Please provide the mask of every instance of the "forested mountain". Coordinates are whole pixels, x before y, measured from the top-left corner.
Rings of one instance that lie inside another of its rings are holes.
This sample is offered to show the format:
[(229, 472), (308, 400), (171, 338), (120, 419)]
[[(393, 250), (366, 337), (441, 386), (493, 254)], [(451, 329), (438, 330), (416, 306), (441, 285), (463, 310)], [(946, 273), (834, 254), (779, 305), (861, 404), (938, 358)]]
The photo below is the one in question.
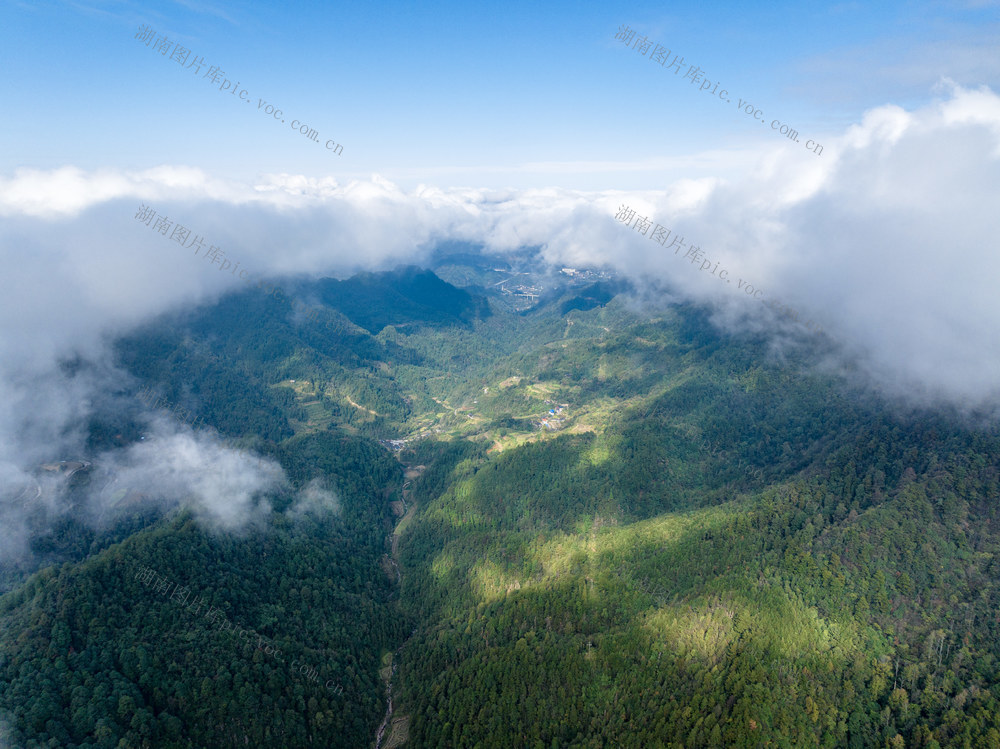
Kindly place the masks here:
[(27, 746), (296, 746), (363, 745), (382, 712), (378, 673), (380, 651), (399, 641), (405, 630), (388, 581), (379, 566), (387, 514), (384, 490), (398, 479), (399, 465), (371, 442), (327, 433), (288, 440), (280, 454), (293, 482), (324, 478), (342, 501), (341, 510), (298, 514), (279, 504), (265, 526), (240, 536), (207, 532), (183, 511), (78, 563), (46, 568), (0, 602), (5, 638), (2, 666), (4, 708), (15, 716), (15, 729)]
[[(282, 299), (248, 291), (144, 327), (115, 343), (124, 394), (145, 386), (209, 425), (226, 444), (277, 460), (289, 483), (265, 496), (261, 520), (236, 533), (204, 526), (189, 507), (135, 508), (101, 524), (69, 511), (54, 529), (39, 519), (31, 529), (34, 563), (4, 571), (0, 615), (0, 727), (17, 747), (373, 746), (386, 712), (385, 682), (390, 680), (394, 705), (379, 747), (1000, 747), (1000, 527), (999, 436), (995, 428), (930, 411), (910, 410), (824, 372), (822, 338), (804, 337), (779, 350), (762, 338), (720, 334), (697, 307), (644, 310), (615, 282), (580, 283), (523, 312), (452, 256), (448, 276), (471, 280), (459, 289), (429, 271), (410, 268), (285, 287), (319, 313), (308, 319)], [(93, 457), (134, 444), (145, 435), (135, 403), (86, 422)], [(303, 511), (296, 499), (310, 485), (327, 488), (337, 504)], [(73, 495), (82, 504), (93, 480), (81, 475)]]
[(443, 281), (431, 271), (409, 267), (386, 273), (362, 273), (344, 281), (326, 280), (317, 284), (317, 290), (324, 303), (340, 311), (356, 324), (375, 335), (387, 325), (403, 326), (408, 324), (450, 326), (471, 323), (480, 316), (489, 316), (489, 308), (485, 301)]

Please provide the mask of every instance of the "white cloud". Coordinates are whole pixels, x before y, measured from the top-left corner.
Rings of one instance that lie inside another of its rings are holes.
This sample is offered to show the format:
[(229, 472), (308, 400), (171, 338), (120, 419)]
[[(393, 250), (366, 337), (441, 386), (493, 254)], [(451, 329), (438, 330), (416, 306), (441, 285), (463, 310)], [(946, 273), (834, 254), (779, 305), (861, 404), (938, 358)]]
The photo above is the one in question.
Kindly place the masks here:
[(324, 482), (320, 479), (313, 479), (300, 491), (294, 504), (289, 511), (291, 515), (299, 515), (308, 514), (321, 516), (327, 513), (340, 514), (341, 506), (337, 496), (326, 488)]
[(208, 525), (229, 530), (235, 530), (258, 521), (271, 509), (263, 495), (267, 492), (280, 490), (288, 484), (283, 471), (276, 462), (269, 460), (261, 461), (245, 453), (225, 447), (209, 430), (193, 431), (161, 417), (155, 417), (152, 431), (145, 440), (134, 444), (124, 451), (113, 451), (99, 456), (95, 462), (106, 474), (113, 476), (115, 486), (128, 489), (158, 499), (191, 507)]
[[(249, 185), (215, 179), (196, 169), (167, 166), (139, 173), (24, 170), (0, 181), (0, 253), (5, 271), (0, 278), (0, 387), (19, 404), (52, 399), (33, 418), (13, 417), (0, 399), (0, 444), (13, 454), (36, 455), (47, 442), (34, 437), (56, 434), (107, 381), (95, 374), (93, 383), (56, 391), (55, 361), (73, 351), (103, 361), (105, 340), (162, 311), (214, 298), (239, 282), (132, 218), (142, 201), (217, 245), (254, 275), (285, 274), (328, 275), (421, 261), (438, 240), (467, 240), (501, 252), (539, 245), (553, 266), (607, 263), (640, 283), (665, 280), (680, 295), (716, 306), (718, 324), (783, 331), (768, 309), (736, 288), (739, 278), (817, 321), (843, 349), (844, 361), (856, 362), (875, 381), (892, 391), (967, 406), (995, 397), (1000, 373), (1000, 304), (992, 280), (1000, 276), (1000, 213), (1000, 100), (994, 92), (945, 84), (934, 104), (910, 112), (896, 106), (877, 107), (826, 145), (821, 156), (782, 142), (762, 154), (753, 176), (737, 180), (709, 178), (676, 182), (662, 190), (634, 193), (550, 189), (505, 190), (419, 186), (408, 192), (379, 176), (347, 182), (274, 174)], [(613, 219), (623, 202), (676, 232), (731, 274), (728, 285)]]

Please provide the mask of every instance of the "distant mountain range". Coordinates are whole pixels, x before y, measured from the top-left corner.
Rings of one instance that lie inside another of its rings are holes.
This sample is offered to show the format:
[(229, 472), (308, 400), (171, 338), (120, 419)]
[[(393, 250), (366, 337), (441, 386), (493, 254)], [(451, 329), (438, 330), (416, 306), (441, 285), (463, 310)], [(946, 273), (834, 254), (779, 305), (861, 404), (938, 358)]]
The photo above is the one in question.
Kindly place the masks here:
[[(456, 244), (439, 250), (431, 265), (310, 282), (286, 280), (287, 293), (317, 310), (312, 320), (257, 290), (240, 290), (212, 305), (167, 316), (116, 341), (121, 380), (103, 408), (78, 426), (87, 437), (79, 455), (52, 455), (49, 463), (92, 461), (93, 471), (52, 470), (73, 480), (38, 503), (24, 502), (26, 486), (0, 493), (0, 501), (17, 504), (29, 552), (0, 571), (0, 733), (12, 747), (371, 746), (382, 725), (379, 747), (840, 747), (1000, 747), (1000, 439), (995, 428), (966, 425), (931, 411), (899, 413), (878, 396), (825, 372), (821, 337), (778, 352), (761, 337), (722, 335), (697, 306), (641, 306), (626, 283), (600, 273), (532, 272), (535, 249), (505, 261)], [(281, 465), (286, 482), (265, 484), (237, 530), (212, 524), (200, 502), (224, 503), (263, 469), (259, 457)], [(156, 421), (135, 394), (146, 386), (211, 427), (197, 434), (164, 410)], [(168, 466), (143, 488), (106, 484), (126, 468), (135, 483), (153, 458)], [(513, 272), (539, 293), (526, 303), (497, 288)], [(200, 469), (170, 471), (200, 449), (221, 457)], [(254, 456), (255, 464), (227, 462), (235, 450)]]

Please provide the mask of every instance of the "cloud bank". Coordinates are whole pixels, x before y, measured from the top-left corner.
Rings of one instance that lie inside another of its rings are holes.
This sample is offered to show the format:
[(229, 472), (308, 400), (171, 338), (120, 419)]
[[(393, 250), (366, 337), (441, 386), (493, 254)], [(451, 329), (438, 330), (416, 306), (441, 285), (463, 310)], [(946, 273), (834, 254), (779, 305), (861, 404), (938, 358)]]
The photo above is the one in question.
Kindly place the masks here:
[[(166, 166), (142, 172), (83, 172), (70, 166), (52, 171), (22, 170), (0, 179), (0, 457), (0, 478), (6, 488), (29, 480), (29, 467), (82, 444), (73, 429), (123, 377), (109, 363), (106, 341), (163, 312), (216, 297), (238, 285), (238, 280), (133, 218), (143, 202), (217, 246), (257, 276), (334, 275), (424, 261), (439, 241), (464, 240), (501, 253), (537, 245), (552, 266), (607, 265), (642, 284), (666, 284), (674, 295), (713, 306), (720, 327), (769, 331), (779, 341), (788, 331), (768, 309), (613, 219), (622, 203), (673, 230), (740, 277), (820, 323), (838, 349), (834, 362), (851, 362), (883, 389), (927, 403), (972, 408), (997, 403), (1000, 380), (1000, 299), (993, 280), (1000, 277), (1000, 99), (991, 89), (968, 89), (944, 82), (934, 103), (914, 111), (888, 106), (873, 109), (826, 146), (822, 158), (781, 142), (762, 154), (753, 176), (735, 182), (718, 179), (680, 181), (657, 191), (487, 190), (420, 187), (408, 192), (380, 177), (346, 183), (275, 174), (251, 184), (226, 181), (186, 166)], [(205, 518), (228, 527), (250, 511), (253, 493), (277, 480), (268, 472), (256, 476), (220, 447), (208, 452), (216, 468), (199, 458), (204, 438), (178, 431), (113, 459), (131, 481), (164, 487), (175, 495), (203, 496)], [(65, 362), (77, 358), (94, 363), (87, 376), (65, 376)]]

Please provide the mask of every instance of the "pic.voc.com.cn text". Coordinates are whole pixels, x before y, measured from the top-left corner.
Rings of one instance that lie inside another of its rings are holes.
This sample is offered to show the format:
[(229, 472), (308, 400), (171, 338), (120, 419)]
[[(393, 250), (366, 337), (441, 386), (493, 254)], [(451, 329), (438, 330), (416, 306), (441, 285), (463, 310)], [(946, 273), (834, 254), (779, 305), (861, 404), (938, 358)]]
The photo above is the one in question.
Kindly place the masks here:
[[(635, 210), (626, 205), (621, 205), (615, 219), (632, 228), (640, 234), (668, 249), (675, 248), (675, 257), (683, 249), (688, 248), (682, 259), (689, 259), (692, 265), (697, 262), (701, 262), (700, 271), (709, 270), (711, 275), (728, 284), (732, 282), (727, 269), (719, 269), (720, 261), (713, 262), (706, 257), (700, 246), (686, 245), (684, 238), (657, 223), (655, 225), (646, 217), (637, 216)], [(799, 316), (797, 311), (774, 300), (764, 301), (763, 290), (755, 287), (747, 281), (737, 278), (737, 288), (775, 311), (780, 311), (779, 315), (799, 322)], [(814, 332), (822, 332), (822, 327), (810, 320), (802, 323), (808, 329)], [(671, 244), (666, 244), (669, 239)]]
[[(687, 67), (682, 80), (690, 79), (691, 85), (701, 81), (700, 91), (707, 91), (711, 95), (717, 95), (720, 101), (732, 103), (728, 90), (719, 88), (720, 83), (716, 81), (714, 85), (706, 76), (704, 71), (695, 65), (686, 65), (684, 58), (674, 54), (672, 61), (670, 50), (644, 36), (636, 37), (636, 33), (626, 25), (621, 25), (613, 38), (627, 45), (634, 39), (631, 48), (644, 57), (652, 49), (649, 59), (668, 69), (674, 69), (675, 76), (679, 74)], [(797, 143), (801, 142), (798, 131), (774, 118), (770, 124), (771, 129)], [(736, 107), (744, 113), (765, 124), (766, 120), (761, 110), (748, 101), (738, 98)], [(809, 139), (804, 146), (817, 155), (822, 155), (823, 146)]]
[[(170, 593), (169, 599), (196, 617), (204, 609), (204, 619), (218, 631), (227, 632), (246, 645), (253, 644), (255, 635), (258, 649), (282, 662), (281, 649), (276, 647), (274, 643), (251, 629), (243, 629), (229, 621), (219, 608), (210, 604), (201, 596), (189, 600), (192, 591), (188, 588), (174, 583), (151, 568), (143, 566), (133, 575), (134, 579), (161, 596)], [(311, 682), (320, 683), (319, 670), (295, 657), (290, 664), (291, 671)], [(325, 688), (339, 695), (343, 693), (343, 687), (329, 679), (324, 684)]]
[[(201, 259), (209, 261), (209, 268), (217, 264), (219, 272), (231, 268), (231, 275), (237, 276), (235, 271), (239, 270), (238, 278), (249, 285), (254, 280), (245, 268), (240, 270), (241, 261), (237, 261), (234, 266), (221, 247), (210, 244), (209, 248), (205, 248), (206, 240), (196, 233), (192, 238), (192, 231), (179, 223), (175, 223), (165, 215), (158, 215), (156, 211), (142, 203), (134, 218), (158, 233), (186, 249), (194, 249), (195, 256), (205, 249)], [(314, 323), (319, 322), (318, 309), (309, 307), (297, 299), (289, 300), (293, 310), (304, 315), (307, 320)], [(262, 278), (257, 281), (256, 287), (263, 291), (265, 295), (270, 295), (276, 299), (286, 298), (280, 286), (267, 282)], [(329, 327), (329, 321), (325, 324)]]
[[(135, 34), (135, 38), (163, 56), (187, 69), (194, 68), (194, 75), (200, 73), (202, 67), (208, 68), (202, 78), (207, 79), (213, 84), (219, 83), (220, 92), (229, 92), (235, 97), (250, 104), (252, 101), (247, 90), (239, 88), (239, 80), (234, 84), (219, 67), (207, 65), (202, 57), (192, 56), (191, 51), (179, 44), (174, 44), (165, 35), (157, 37), (156, 32), (144, 23)], [(316, 130), (296, 119), (291, 121), (291, 128), (297, 131), (311, 141), (319, 143), (321, 138)], [(257, 110), (284, 123), (283, 112), (263, 99), (258, 99)], [(343, 146), (330, 139), (325, 142), (325, 149), (342, 156)], [(190, 57), (190, 62), (184, 66)]]

